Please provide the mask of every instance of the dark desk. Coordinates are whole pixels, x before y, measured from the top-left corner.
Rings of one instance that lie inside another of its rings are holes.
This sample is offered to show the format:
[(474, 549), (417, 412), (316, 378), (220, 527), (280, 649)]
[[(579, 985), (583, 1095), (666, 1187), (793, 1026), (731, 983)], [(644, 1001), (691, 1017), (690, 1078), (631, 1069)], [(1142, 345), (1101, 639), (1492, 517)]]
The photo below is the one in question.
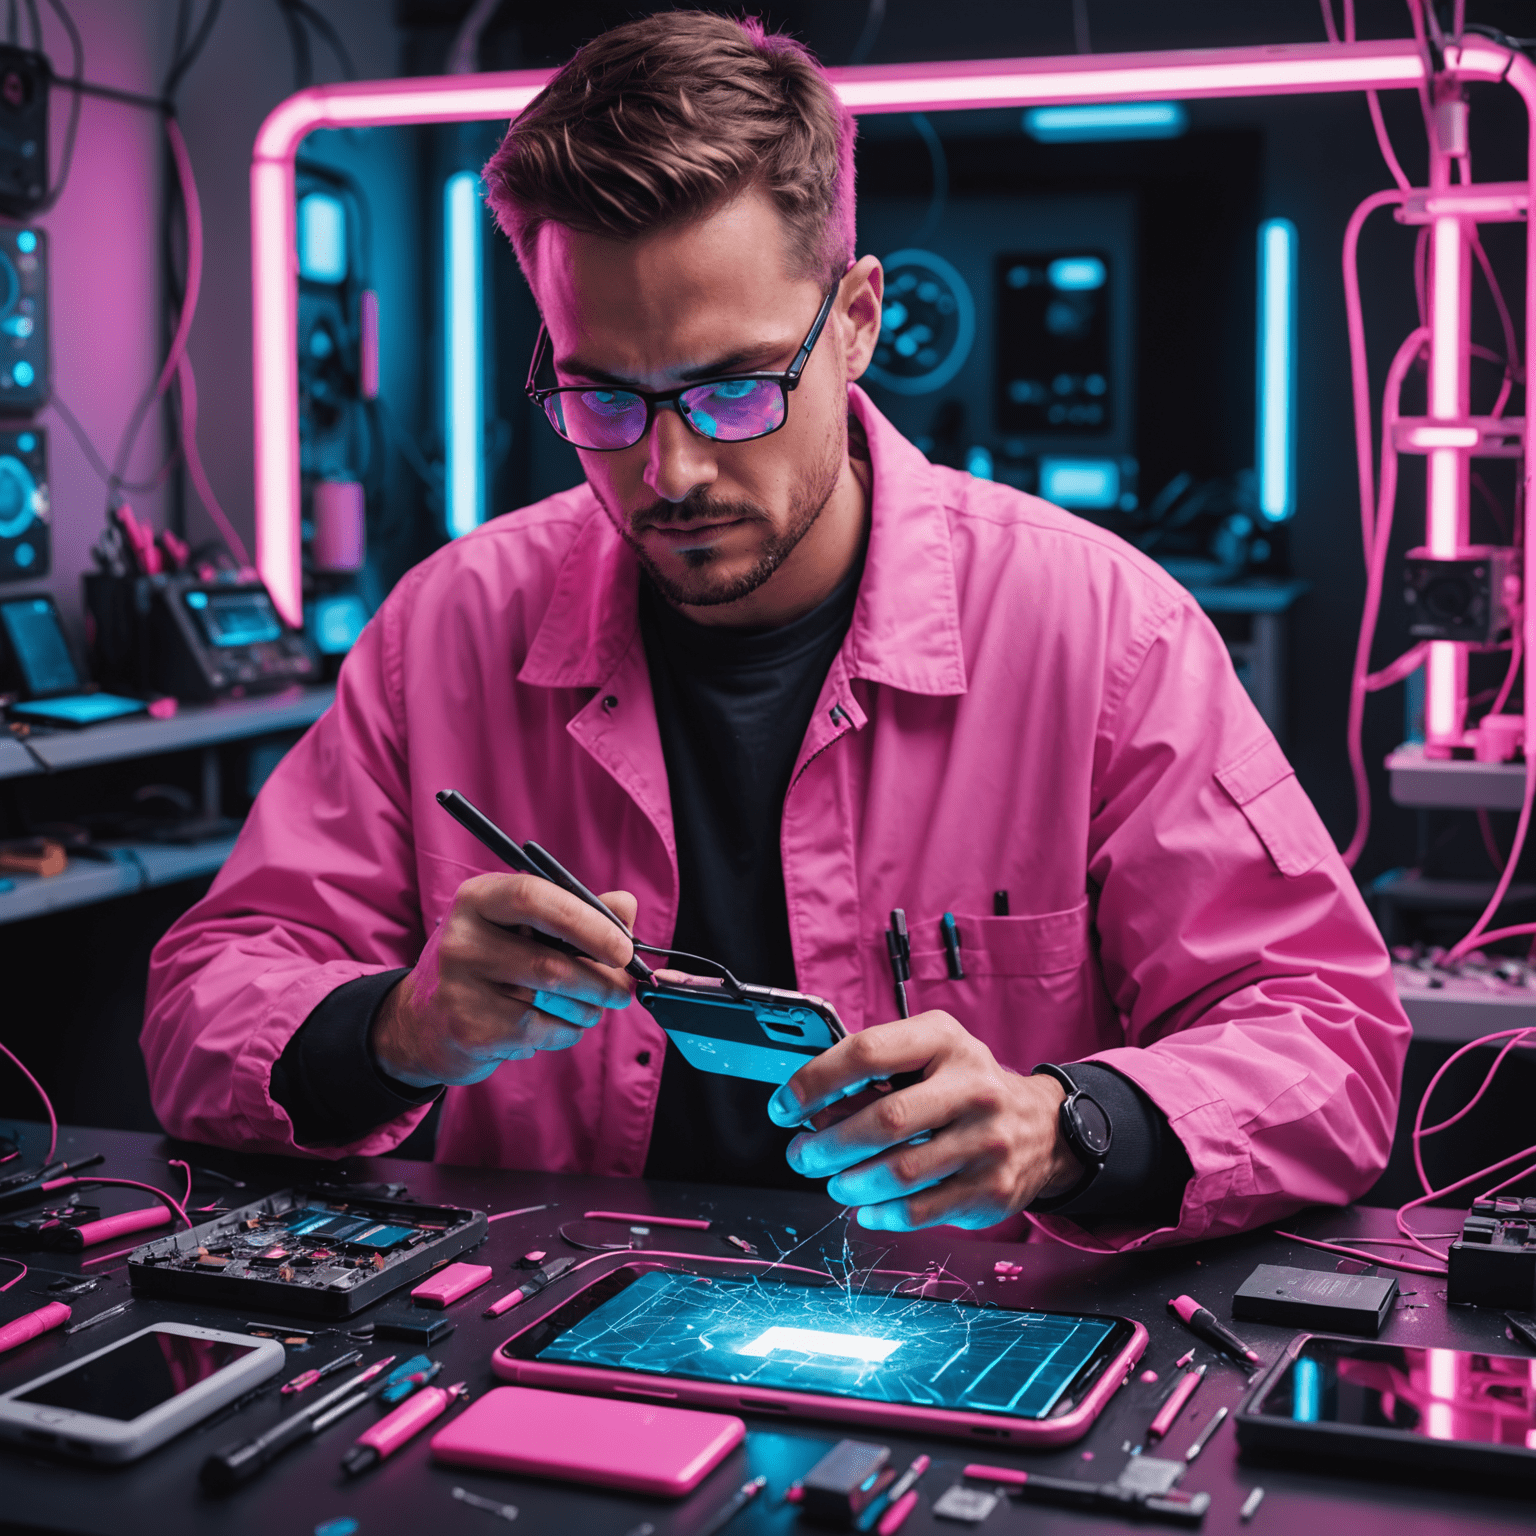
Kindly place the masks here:
[[(1081, 1444), (1039, 1456), (858, 1430), (853, 1435), (891, 1444), (902, 1467), (921, 1450), (935, 1458), (902, 1536), (978, 1530), (987, 1535), (1130, 1531), (1124, 1523), (1036, 1505), (1001, 1504), (980, 1528), (934, 1520), (928, 1508), (975, 1458), (1108, 1482), (1119, 1473), (1128, 1446), (1141, 1443), (1173, 1361), (1195, 1344), (1200, 1361), (1214, 1356), (1164, 1312), (1166, 1298), (1188, 1290), (1226, 1317), (1232, 1291), (1259, 1261), (1331, 1268), (1330, 1257), (1266, 1234), (1125, 1258), (1101, 1258), (1046, 1245), (1008, 1246), (972, 1241), (953, 1229), (877, 1241), (851, 1228), (822, 1196), (449, 1167), (390, 1160), (354, 1160), (343, 1166), (353, 1181), (404, 1180), (414, 1196), (498, 1212), (551, 1201), (553, 1210), (495, 1223), (477, 1259), (496, 1265), (496, 1282), (449, 1309), (458, 1331), (432, 1353), (445, 1361), (442, 1383), (466, 1378), (477, 1395), (493, 1385), (488, 1356), (519, 1319), (482, 1320), (486, 1300), (511, 1287), (511, 1262), (532, 1247), (565, 1253), (556, 1225), (591, 1208), (710, 1218), (718, 1223), (711, 1233), (672, 1230), (660, 1246), (722, 1257), (735, 1253), (716, 1232), (760, 1242), (791, 1227), (840, 1258), (847, 1240), (857, 1263), (915, 1270), (938, 1258), (1000, 1305), (1123, 1313), (1146, 1323), (1152, 1339), (1142, 1364), (1161, 1373), (1158, 1386), (1131, 1379)], [(806, 1533), (782, 1491), (842, 1435), (836, 1426), (748, 1418), (749, 1440), (686, 1500), (674, 1503), (432, 1465), (427, 1433), (357, 1483), (343, 1483), (337, 1465), (344, 1450), (370, 1420), (366, 1407), (286, 1457), (227, 1500), (202, 1496), (196, 1473), (209, 1449), (269, 1427), (291, 1407), (273, 1387), (238, 1415), (196, 1429), (138, 1463), (118, 1470), (67, 1465), (0, 1448), (0, 1526), (121, 1536), (199, 1533), (306, 1536), (324, 1522), (350, 1515), (362, 1536), (449, 1532), (466, 1536), (625, 1536), (647, 1520), (659, 1536), (693, 1536), (748, 1475), (767, 1474), (769, 1490), (731, 1523), (725, 1536)], [(1508, 1498), (1239, 1463), (1229, 1419), (1185, 1477), (1184, 1487), (1213, 1494), (1205, 1532), (1422, 1536), (1532, 1529), (1531, 1505)], [(68, 1339), (58, 1330), (0, 1357), (1, 1391), (156, 1321), (174, 1319), (236, 1329), (249, 1315), (141, 1300), (120, 1317)], [(1499, 1313), (1445, 1308), (1443, 1280), (1403, 1275), (1406, 1300), (1429, 1305), (1396, 1311), (1382, 1335), (1391, 1341), (1524, 1353), (1505, 1339)], [(67, 1129), (60, 1156), (106, 1152), (109, 1172), (180, 1192), (180, 1173), (164, 1166), (173, 1144), (145, 1135)], [(1218, 1361), (1158, 1453), (1177, 1457), (1223, 1403), (1235, 1409), (1247, 1384), (1237, 1367)], [(292, 1183), (295, 1165), (196, 1149), (191, 1160), (247, 1179), (230, 1203)], [(1314, 1211), (1297, 1220), (1308, 1235), (1388, 1235), (1389, 1212)], [(128, 1296), (120, 1266), (97, 1291), (74, 1304), (81, 1321)], [(515, 1525), (454, 1501), (455, 1485), (517, 1506)], [(1291, 1336), (1291, 1330), (1244, 1324), (1242, 1332), (1270, 1360)], [(291, 1358), (281, 1380), (346, 1348), (327, 1339)], [(109, 1212), (146, 1203), (138, 1192), (102, 1190), (99, 1203)], [(1256, 1484), (1267, 1494), (1250, 1527), (1240, 1527), (1236, 1511)], [(994, 1279), (993, 1262), (1005, 1256), (1026, 1266), (1015, 1282)], [(54, 1271), (76, 1267), (70, 1256), (48, 1255), (38, 1261)], [(32, 1154), (46, 1146), (41, 1130), (28, 1138)]]

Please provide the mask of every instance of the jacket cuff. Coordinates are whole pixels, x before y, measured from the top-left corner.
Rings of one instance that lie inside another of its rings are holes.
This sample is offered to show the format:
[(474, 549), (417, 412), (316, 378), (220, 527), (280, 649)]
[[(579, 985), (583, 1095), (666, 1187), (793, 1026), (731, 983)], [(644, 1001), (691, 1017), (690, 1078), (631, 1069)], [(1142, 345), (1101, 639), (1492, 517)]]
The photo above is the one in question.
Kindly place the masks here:
[(375, 1129), (429, 1103), (443, 1092), (442, 1085), (419, 1090), (390, 1077), (377, 1066), (369, 1045), (369, 1034), (376, 1012), (390, 990), (410, 972), (407, 967), (361, 976), (329, 992), (309, 1014), (272, 1066), (270, 1096), (290, 1117), (295, 1142), (300, 1146), (331, 1147), (354, 1143)]
[(1160, 1227), (1176, 1225), (1185, 1189), (1194, 1172), (1185, 1149), (1163, 1112), (1139, 1087), (1113, 1069), (1098, 1063), (1078, 1062), (1068, 1068), (1075, 1083), (1104, 1108), (1112, 1126), (1111, 1150), (1098, 1172), (1089, 1171), (1073, 1188), (1056, 1197), (1034, 1201), (1028, 1208), (1031, 1214), (1061, 1216), (1080, 1224), (1108, 1218), (1134, 1216), (1139, 1223)]

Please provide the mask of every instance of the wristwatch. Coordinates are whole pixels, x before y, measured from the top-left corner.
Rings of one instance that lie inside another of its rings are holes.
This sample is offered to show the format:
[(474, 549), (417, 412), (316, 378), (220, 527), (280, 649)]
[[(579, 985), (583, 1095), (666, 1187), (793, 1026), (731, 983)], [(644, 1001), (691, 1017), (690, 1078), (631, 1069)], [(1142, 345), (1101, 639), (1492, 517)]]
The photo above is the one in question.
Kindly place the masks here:
[(1060, 1105), (1059, 1118), (1061, 1133), (1069, 1149), (1089, 1173), (1096, 1173), (1103, 1167), (1112, 1143), (1112, 1124), (1106, 1111), (1094, 1098), (1079, 1088), (1068, 1072), (1059, 1065), (1042, 1064), (1035, 1067), (1031, 1075), (1048, 1075), (1064, 1086), (1067, 1096)]

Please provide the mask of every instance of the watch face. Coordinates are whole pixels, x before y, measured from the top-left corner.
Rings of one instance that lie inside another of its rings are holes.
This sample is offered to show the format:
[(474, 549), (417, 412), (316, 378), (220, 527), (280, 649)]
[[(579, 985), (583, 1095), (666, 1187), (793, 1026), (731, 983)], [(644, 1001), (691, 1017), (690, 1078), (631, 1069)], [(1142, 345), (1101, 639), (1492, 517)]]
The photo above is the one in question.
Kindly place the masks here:
[(1095, 1158), (1103, 1158), (1109, 1150), (1111, 1139), (1111, 1129), (1107, 1114), (1095, 1100), (1080, 1093), (1072, 1103), (1072, 1115), (1075, 1127), (1084, 1148)]

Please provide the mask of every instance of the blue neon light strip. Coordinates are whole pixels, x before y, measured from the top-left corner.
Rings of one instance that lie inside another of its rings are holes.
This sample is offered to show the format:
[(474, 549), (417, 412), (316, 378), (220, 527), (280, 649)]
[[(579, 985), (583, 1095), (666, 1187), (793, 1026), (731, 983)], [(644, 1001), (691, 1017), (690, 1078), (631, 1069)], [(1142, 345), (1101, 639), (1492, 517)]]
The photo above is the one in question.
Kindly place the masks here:
[(1318, 1363), (1313, 1359), (1302, 1357), (1296, 1360), (1293, 1369), (1293, 1396), (1292, 1415), (1295, 1422), (1319, 1422), (1321, 1402), (1321, 1379)]
[(1023, 114), (1023, 131), (1040, 143), (1098, 142), (1180, 137), (1188, 128), (1188, 114), (1182, 103), (1174, 101), (1041, 107), (1029, 109)]
[(333, 284), (345, 281), (348, 269), (345, 212), (340, 201), (328, 194), (313, 193), (303, 197), (298, 206), (298, 263), (301, 277), (313, 281)]
[(481, 246), (482, 213), (478, 177), (468, 170), (451, 175), (445, 186), (445, 356), (446, 524), (450, 537), (458, 537), (482, 523), (485, 515), (482, 332), (483, 284)]
[(1259, 231), (1259, 267), (1257, 455), (1260, 512), (1267, 521), (1279, 523), (1295, 513), (1295, 376), (1297, 231), (1291, 220), (1278, 218), (1265, 221)]

